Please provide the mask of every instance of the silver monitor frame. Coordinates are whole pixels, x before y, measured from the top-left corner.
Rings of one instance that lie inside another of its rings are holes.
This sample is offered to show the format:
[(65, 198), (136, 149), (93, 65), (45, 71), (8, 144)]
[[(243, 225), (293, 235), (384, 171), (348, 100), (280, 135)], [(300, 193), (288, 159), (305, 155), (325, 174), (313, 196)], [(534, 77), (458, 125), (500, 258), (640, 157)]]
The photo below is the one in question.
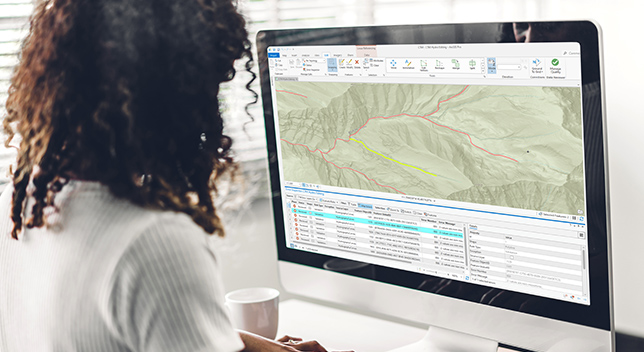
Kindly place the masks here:
[[(606, 197), (606, 224), (608, 280), (608, 302), (610, 314), (610, 329), (606, 330), (472, 302), (339, 273), (278, 259), (278, 267), (282, 285), (290, 293), (387, 315), (452, 331), (467, 335), (536, 351), (599, 352), (614, 351), (614, 327), (613, 314), (610, 233), (610, 221), (608, 201), (608, 185), (606, 141), (606, 129), (604, 96), (602, 91), (601, 98), (604, 152), (603, 156)], [(603, 82), (602, 50), (599, 39), (599, 60), (600, 82)], [(262, 45), (262, 31), (258, 36), (261, 66), (262, 50), (267, 50)], [(597, 30), (601, 39), (600, 27), (593, 23)], [(276, 231), (278, 237), (281, 231)]]

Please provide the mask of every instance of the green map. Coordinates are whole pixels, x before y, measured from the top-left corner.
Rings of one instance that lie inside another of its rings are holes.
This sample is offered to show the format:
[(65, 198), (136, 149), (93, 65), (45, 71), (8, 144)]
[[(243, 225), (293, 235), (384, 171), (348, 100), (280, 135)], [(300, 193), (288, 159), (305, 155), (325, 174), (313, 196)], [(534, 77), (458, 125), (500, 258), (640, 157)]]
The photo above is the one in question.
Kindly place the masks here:
[(282, 162), (285, 180), (416, 196), (569, 214), (581, 214), (584, 208), (583, 159), (580, 88), (562, 87), (470, 86), (414, 84), (376, 84), (276, 81), (276, 90)]

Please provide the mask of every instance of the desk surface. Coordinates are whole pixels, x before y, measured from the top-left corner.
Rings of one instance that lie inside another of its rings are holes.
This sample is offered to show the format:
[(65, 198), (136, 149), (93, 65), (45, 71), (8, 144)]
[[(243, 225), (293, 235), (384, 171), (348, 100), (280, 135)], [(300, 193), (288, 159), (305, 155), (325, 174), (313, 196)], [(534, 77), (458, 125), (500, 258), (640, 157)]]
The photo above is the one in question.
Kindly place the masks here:
[(280, 303), (280, 313), (278, 337), (286, 335), (300, 337), (306, 340), (316, 340), (330, 350), (353, 350), (357, 352), (367, 351), (372, 352), (384, 352), (419, 340), (426, 334), (425, 330), (358, 314), (294, 299), (291, 299)]
[[(353, 350), (357, 352), (386, 352), (418, 341), (426, 334), (427, 330), (388, 321), (294, 299), (291, 299), (280, 303), (280, 315), (278, 337), (286, 335), (300, 337), (306, 340), (316, 340), (330, 350)], [(499, 352), (513, 351), (500, 348)]]
[[(300, 337), (306, 340), (315, 339), (330, 350), (353, 350), (357, 352), (385, 352), (420, 340), (425, 335), (426, 330), (333, 308), (302, 301), (295, 299), (291, 299), (280, 303), (280, 315), (278, 337), (285, 335)], [(616, 333), (616, 352), (644, 352), (644, 339), (638, 337)], [(499, 348), (498, 352), (513, 352), (513, 350)]]

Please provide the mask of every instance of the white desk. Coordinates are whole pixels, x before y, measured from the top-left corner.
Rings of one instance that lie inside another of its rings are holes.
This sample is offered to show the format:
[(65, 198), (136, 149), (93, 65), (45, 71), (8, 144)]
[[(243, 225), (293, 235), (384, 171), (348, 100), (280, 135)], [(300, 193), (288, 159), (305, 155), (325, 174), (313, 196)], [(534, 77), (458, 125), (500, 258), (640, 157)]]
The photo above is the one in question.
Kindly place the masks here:
[[(388, 321), (294, 299), (290, 299), (280, 303), (280, 316), (278, 334), (278, 338), (285, 335), (300, 337), (306, 340), (314, 339), (330, 350), (353, 350), (357, 352), (384, 352), (419, 341), (425, 334), (427, 330)], [(511, 350), (499, 349), (499, 352)]]
[(300, 337), (306, 340), (315, 339), (328, 349), (333, 350), (353, 350), (357, 352), (384, 352), (417, 341), (425, 335), (426, 330), (408, 326), (333, 308), (323, 306), (295, 299), (291, 299), (280, 303), (280, 315), (278, 337), (286, 335)]

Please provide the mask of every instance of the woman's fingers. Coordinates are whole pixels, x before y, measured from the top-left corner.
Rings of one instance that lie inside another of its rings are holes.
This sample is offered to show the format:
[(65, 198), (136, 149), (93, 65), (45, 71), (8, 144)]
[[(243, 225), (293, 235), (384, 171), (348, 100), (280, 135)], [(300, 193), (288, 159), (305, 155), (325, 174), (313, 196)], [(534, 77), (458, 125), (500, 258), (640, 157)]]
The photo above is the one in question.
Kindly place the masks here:
[(309, 341), (297, 343), (297, 344), (292, 345), (290, 346), (296, 349), (296, 350), (310, 352), (327, 352), (327, 350), (315, 340), (311, 341)]
[(277, 340), (278, 342), (285, 343), (294, 342), (298, 342), (302, 341), (302, 338), (290, 336), (291, 335), (286, 335)]

